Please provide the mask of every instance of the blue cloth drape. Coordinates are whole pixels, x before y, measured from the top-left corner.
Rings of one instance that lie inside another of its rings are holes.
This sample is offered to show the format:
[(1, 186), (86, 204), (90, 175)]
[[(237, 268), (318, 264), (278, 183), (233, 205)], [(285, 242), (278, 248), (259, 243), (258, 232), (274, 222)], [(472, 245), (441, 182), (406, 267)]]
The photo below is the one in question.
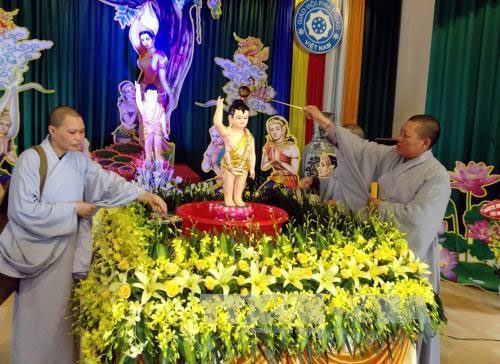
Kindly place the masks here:
[[(271, 58), (271, 80), (270, 84), (276, 89), (276, 99), (284, 102), (289, 103), (290, 99), (291, 83), (292, 59), (293, 29), (293, 24), (294, 0), (276, 0), (275, 28), (274, 39)], [(278, 113), (288, 119), (289, 113), (289, 107), (281, 104), (273, 103)]]

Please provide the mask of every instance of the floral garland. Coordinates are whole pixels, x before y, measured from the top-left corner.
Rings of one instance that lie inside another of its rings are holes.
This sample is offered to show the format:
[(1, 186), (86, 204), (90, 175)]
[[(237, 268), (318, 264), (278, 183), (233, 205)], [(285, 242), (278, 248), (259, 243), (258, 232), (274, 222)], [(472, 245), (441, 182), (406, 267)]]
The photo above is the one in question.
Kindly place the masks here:
[(372, 215), (362, 218), (331, 208), (317, 208), (306, 211), (303, 224), (290, 223), (282, 234), (272, 237), (255, 235), (244, 238), (233, 235), (180, 234), (171, 226), (149, 218), (145, 208), (137, 203), (128, 207), (100, 211), (95, 220), (94, 237), (95, 256), (88, 277), (75, 288), (76, 331), (81, 337), (83, 362), (121, 362), (142, 356), (145, 362), (175, 362), (182, 360), (188, 363), (233, 360), (237, 358), (254, 357), (261, 351), (269, 361), (286, 354), (296, 355), (308, 350), (311, 356), (346, 348), (352, 352), (367, 352), (383, 345), (402, 331), (413, 341), (417, 335), (437, 329), (443, 323), (431, 286), (421, 275), (427, 273), (427, 266), (418, 260), (408, 248), (402, 234), (390, 223)]

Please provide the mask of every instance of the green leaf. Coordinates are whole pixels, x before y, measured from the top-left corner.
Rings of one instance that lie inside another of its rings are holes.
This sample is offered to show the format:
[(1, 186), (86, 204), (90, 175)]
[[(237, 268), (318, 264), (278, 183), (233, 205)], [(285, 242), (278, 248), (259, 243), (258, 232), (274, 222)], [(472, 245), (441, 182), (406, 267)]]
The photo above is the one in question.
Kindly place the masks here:
[(448, 203), (444, 217), (446, 218), (451, 217), (455, 215), (457, 210), (456, 209), (456, 205), (455, 203), (451, 198)]
[(294, 234), (296, 239), (297, 239), (299, 246), (301, 246), (301, 248), (304, 244), (304, 239), (300, 232), (298, 230), (294, 230)]
[(228, 249), (227, 238), (225, 233), (222, 233), (220, 236), (220, 248), (223, 253), (228, 254)]
[(459, 262), (457, 266), (453, 269), (457, 276), (457, 282), (463, 284), (469, 284), (481, 287), (494, 292), (498, 292), (500, 285), (500, 279), (495, 273), (493, 267), (483, 263), (477, 263)]
[(474, 239), (473, 243), (470, 248), (470, 253), (475, 257), (482, 261), (493, 259), (496, 257), (487, 244), (480, 240), (476, 239)]
[[(142, 355), (143, 357), (143, 363), (146, 364), (154, 364), (155, 362), (154, 358), (152, 354), (146, 350), (145, 350)], [(148, 342), (150, 342), (149, 340)]]
[(467, 240), (464, 238), (459, 234), (451, 232), (446, 232), (444, 236), (446, 237), (442, 240), (440, 240), (440, 244), (451, 252), (463, 253), (467, 251), (468, 247)]
[(486, 218), (480, 213), (480, 209), (483, 204), (487, 202), (486, 201), (478, 205), (473, 205), (470, 210), (466, 211), (463, 217), (463, 220), (466, 225), (471, 224), (472, 224), (478, 221), (485, 220)]
[(272, 257), (273, 253), (273, 247), (270, 242), (266, 242), (264, 243), (263, 252), (263, 256), (266, 257)]
[(182, 351), (184, 355), (184, 359), (186, 363), (190, 364), (194, 364), (195, 360), (194, 345), (192, 341), (188, 339), (184, 339), (180, 338)]
[(156, 243), (155, 246), (155, 258), (164, 257), (169, 257), (168, 250), (165, 244), (161, 243)]

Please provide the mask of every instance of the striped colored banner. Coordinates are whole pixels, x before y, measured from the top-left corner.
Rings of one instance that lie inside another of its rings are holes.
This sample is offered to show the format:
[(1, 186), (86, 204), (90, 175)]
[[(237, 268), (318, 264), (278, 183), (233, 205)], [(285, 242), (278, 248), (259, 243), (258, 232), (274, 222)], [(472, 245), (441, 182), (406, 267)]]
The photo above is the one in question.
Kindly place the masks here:
[[(363, 35), (365, 0), (350, 2), (343, 0), (334, 1), (341, 11), (344, 21), (344, 30), (342, 43), (337, 49), (326, 55), (310, 54), (295, 41), (293, 46), (292, 75), (290, 103), (299, 106), (310, 104), (315, 105), (327, 112), (335, 112), (335, 118), (341, 120), (343, 124), (352, 123), (357, 123), (357, 113), (359, 101), (361, 63), (362, 59)], [(305, 122), (304, 114), (300, 109), (290, 108), (290, 131), (296, 138), (300, 149), (311, 140), (313, 129), (312, 121)], [(296, 7), (301, 1), (295, 0)], [(322, 108), (326, 105), (326, 109)]]
[[(292, 75), (291, 90), (290, 103), (301, 107), (306, 104), (308, 67), (309, 53), (297, 43), (294, 38), (292, 56)], [(297, 139), (297, 143), (300, 149), (302, 149), (305, 143), (305, 117), (303, 111), (295, 108), (291, 108), (289, 121), (290, 131)], [(296, 7), (302, 0), (295, 0)]]

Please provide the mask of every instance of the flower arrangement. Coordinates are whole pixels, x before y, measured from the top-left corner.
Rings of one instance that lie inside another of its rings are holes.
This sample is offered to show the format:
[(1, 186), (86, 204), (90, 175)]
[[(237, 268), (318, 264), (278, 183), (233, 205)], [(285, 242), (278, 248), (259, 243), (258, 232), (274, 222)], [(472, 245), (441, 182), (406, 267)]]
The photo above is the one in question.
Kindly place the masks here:
[(155, 160), (151, 163), (147, 163), (143, 160), (136, 160), (137, 168), (134, 183), (138, 184), (142, 188), (147, 191), (165, 196), (172, 194), (174, 189), (177, 189), (177, 187), (182, 181), (182, 177), (174, 177), (174, 167), (162, 160)]
[[(310, 203), (311, 208), (303, 208), (303, 223), (290, 222), (281, 234), (272, 237), (255, 234), (241, 236), (232, 232), (220, 235), (201, 234), (195, 231), (182, 235), (170, 225), (150, 218), (143, 206), (136, 204), (117, 209), (101, 210), (96, 217), (94, 227), (94, 259), (88, 277), (75, 288), (76, 331), (80, 336), (84, 362), (135, 362), (139, 356), (145, 362), (177, 363), (216, 362), (255, 357), (259, 352), (269, 360), (275, 360), (284, 355), (297, 355), (307, 352), (309, 357), (347, 348), (353, 354), (379, 348), (403, 331), (413, 341), (418, 334), (437, 329), (444, 321), (429, 282), (420, 275), (427, 273), (427, 266), (418, 260), (408, 248), (403, 236), (391, 223), (371, 214), (362, 218), (343, 211)], [(296, 201), (301, 207), (309, 205)]]
[(465, 194), (465, 210), (462, 216), (462, 227), (459, 221), (459, 210), (454, 201), (450, 200), (445, 217), (445, 227), (448, 231), (443, 232), (440, 242), (443, 248), (441, 252), (441, 274), (443, 278), (461, 283), (477, 285), (492, 291), (497, 291), (500, 284), (499, 264), (500, 258), (500, 215), (495, 216), (484, 213), (484, 208), (490, 201), (482, 201), (477, 204), (472, 204), (472, 196), (478, 199), (486, 197), (487, 193), (485, 187), (494, 184), (500, 180), (500, 175), (491, 174), (494, 166), (486, 166), (483, 162), (477, 163), (472, 161), (467, 164), (457, 161), (454, 171), (450, 172), (451, 182), (451, 187)]

